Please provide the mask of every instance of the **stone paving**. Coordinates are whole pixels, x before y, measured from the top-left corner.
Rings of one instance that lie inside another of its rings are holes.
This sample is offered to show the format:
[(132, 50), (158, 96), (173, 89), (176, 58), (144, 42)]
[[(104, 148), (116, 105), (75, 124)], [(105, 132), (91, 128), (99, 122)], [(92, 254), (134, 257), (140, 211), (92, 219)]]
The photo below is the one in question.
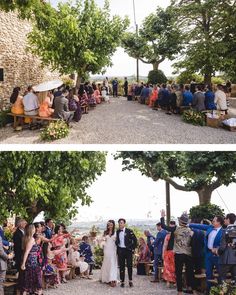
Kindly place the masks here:
[[(111, 103), (103, 103), (90, 111), (88, 115), (84, 115), (79, 123), (73, 123), (68, 137), (60, 140), (55, 141), (51, 144), (236, 144), (236, 132), (231, 132), (221, 128), (217, 129), (208, 127), (195, 126), (190, 124), (184, 123), (179, 115), (166, 115), (164, 111), (154, 111), (148, 107), (137, 102), (129, 101), (122, 97), (118, 98), (111, 98)], [(0, 143), (5, 144), (37, 144), (44, 143), (39, 138), (40, 130), (33, 130), (15, 131), (9, 126), (0, 130)], [(231, 109), (231, 113), (236, 117), (236, 109)]]
[(89, 280), (76, 278), (77, 279), (72, 280), (67, 283), (60, 286), (56, 289), (50, 289), (43, 293), (49, 295), (74, 295), (78, 294), (85, 295), (101, 295), (105, 294), (114, 295), (121, 295), (125, 294), (134, 295), (174, 295), (178, 293), (173, 289), (167, 289), (164, 283), (160, 283), (156, 284), (150, 283), (151, 277), (142, 276), (138, 276), (134, 275), (133, 282), (134, 280), (134, 288), (129, 288), (126, 282), (125, 288), (120, 288), (120, 286), (113, 288), (105, 284), (100, 283), (98, 279), (99, 279), (99, 271), (94, 271), (93, 280)]

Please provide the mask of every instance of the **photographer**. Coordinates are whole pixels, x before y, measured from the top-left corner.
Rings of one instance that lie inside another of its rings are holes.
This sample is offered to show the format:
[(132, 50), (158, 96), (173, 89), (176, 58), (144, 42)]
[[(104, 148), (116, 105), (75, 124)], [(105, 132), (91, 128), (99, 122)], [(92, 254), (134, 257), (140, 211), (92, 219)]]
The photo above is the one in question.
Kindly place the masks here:
[(234, 225), (234, 224), (236, 220), (236, 215), (232, 213), (228, 214), (227, 214), (224, 222), (227, 227), (223, 232), (221, 240), (219, 250), (218, 248), (219, 262), (219, 269), (220, 277), (223, 281), (226, 280), (227, 274), (229, 272), (231, 273), (233, 282), (234, 281), (236, 281), (236, 225)]

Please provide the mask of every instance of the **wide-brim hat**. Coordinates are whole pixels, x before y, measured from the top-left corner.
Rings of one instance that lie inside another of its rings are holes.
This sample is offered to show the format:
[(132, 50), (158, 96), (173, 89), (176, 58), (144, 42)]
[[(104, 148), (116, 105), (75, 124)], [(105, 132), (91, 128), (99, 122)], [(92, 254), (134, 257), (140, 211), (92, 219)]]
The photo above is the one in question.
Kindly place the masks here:
[(185, 213), (184, 213), (179, 217), (178, 218), (179, 222), (183, 224), (188, 224), (189, 222), (189, 218), (187, 214)]

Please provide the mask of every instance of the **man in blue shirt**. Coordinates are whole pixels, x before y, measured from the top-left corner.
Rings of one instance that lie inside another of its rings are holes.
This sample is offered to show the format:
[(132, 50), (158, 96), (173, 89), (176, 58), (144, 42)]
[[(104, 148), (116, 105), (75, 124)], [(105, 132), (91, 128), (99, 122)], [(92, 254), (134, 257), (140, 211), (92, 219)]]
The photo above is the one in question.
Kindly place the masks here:
[(162, 229), (161, 224), (160, 222), (156, 224), (158, 232), (155, 241), (153, 242), (154, 252), (154, 280), (150, 281), (154, 283), (157, 282), (159, 282), (158, 275), (158, 266), (160, 266), (163, 264), (162, 257), (163, 246), (165, 238), (167, 233), (166, 230)]
[(190, 90), (190, 87), (189, 86), (185, 86), (185, 90), (183, 94), (183, 106), (191, 106), (192, 104), (193, 99), (193, 95)]

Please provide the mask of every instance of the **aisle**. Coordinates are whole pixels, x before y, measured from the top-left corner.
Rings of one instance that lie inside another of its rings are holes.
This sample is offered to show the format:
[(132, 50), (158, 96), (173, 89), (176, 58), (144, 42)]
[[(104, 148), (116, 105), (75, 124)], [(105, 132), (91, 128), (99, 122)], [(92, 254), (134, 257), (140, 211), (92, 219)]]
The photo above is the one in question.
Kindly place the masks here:
[[(103, 103), (90, 111), (88, 115), (83, 115), (81, 121), (77, 123), (73, 123), (68, 137), (54, 142), (54, 144), (147, 144), (208, 144), (213, 143), (217, 144), (236, 143), (236, 132), (230, 132), (222, 129), (218, 129), (207, 127), (196, 126), (184, 123), (179, 115), (166, 115), (164, 111), (154, 111), (148, 107), (137, 102), (129, 101), (125, 98), (121, 97), (119, 98), (111, 98), (111, 103)], [(0, 143), (19, 143), (23, 144), (30, 143), (42, 143), (39, 138), (40, 131), (36, 130), (35, 131), (25, 130), (21, 132), (13, 131), (12, 127), (7, 127), (0, 130)]]
[(66, 284), (61, 285), (58, 289), (51, 289), (43, 293), (49, 295), (98, 295), (109, 294), (116, 295), (120, 294), (141, 295), (175, 295), (176, 291), (173, 289), (167, 289), (164, 283), (154, 284), (150, 283), (151, 277), (142, 276), (138, 276), (134, 275), (134, 288), (130, 288), (127, 286), (124, 288), (120, 288), (120, 286), (113, 288), (110, 287), (105, 284), (101, 284), (98, 280), (99, 276), (99, 270), (94, 271), (93, 280), (78, 279), (78, 278), (70, 281)]

